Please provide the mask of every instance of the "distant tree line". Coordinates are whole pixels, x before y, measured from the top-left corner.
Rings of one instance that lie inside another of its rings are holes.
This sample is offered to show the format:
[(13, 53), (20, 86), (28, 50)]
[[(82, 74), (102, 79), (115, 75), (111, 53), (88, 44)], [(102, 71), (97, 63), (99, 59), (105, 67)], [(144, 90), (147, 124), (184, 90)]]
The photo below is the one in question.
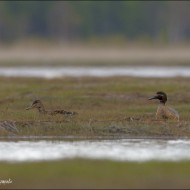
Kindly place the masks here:
[(131, 40), (136, 40), (143, 37), (153, 40), (163, 40), (169, 42), (176, 42), (189, 40), (190, 36), (190, 2), (186, 1), (0, 1), (0, 41), (4, 42), (31, 37), (40, 37), (61, 40), (87, 40), (94, 37), (98, 37), (103, 38), (111, 36), (119, 36)]

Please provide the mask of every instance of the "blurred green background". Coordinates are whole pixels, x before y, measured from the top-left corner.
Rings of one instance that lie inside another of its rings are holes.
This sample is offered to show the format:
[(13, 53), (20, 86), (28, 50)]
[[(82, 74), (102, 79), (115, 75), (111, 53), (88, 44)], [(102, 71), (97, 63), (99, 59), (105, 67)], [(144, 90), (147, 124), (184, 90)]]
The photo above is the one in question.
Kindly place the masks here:
[(83, 42), (105, 40), (116, 42), (137, 42), (141, 41), (150, 43), (151, 42), (172, 43), (189, 42), (190, 34), (190, 24), (189, 20), (190, 16), (190, 2), (186, 1), (0, 1), (0, 43), (10, 43), (26, 39), (39, 39), (64, 42), (66, 41), (72, 42), (76, 41)]

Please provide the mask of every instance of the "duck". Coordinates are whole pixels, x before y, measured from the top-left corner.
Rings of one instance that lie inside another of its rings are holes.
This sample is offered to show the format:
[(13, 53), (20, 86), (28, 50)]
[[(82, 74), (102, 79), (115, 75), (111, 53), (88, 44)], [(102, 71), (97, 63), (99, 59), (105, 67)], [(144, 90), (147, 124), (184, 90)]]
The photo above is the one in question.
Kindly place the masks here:
[(40, 114), (49, 115), (55, 115), (59, 114), (67, 116), (72, 116), (78, 114), (77, 112), (74, 112), (62, 110), (46, 110), (41, 100), (37, 99), (39, 100), (34, 100), (31, 105), (32, 106), (27, 107), (26, 110), (29, 110), (35, 108), (39, 111)]
[(165, 92), (161, 91), (160, 91), (158, 92), (157, 92), (155, 96), (149, 98), (148, 100), (158, 99), (160, 102), (160, 103), (157, 109), (156, 115), (156, 119), (160, 119), (158, 118), (165, 119), (169, 119), (179, 121), (179, 114), (176, 110), (172, 108), (167, 106), (166, 104), (167, 100), (167, 94)]

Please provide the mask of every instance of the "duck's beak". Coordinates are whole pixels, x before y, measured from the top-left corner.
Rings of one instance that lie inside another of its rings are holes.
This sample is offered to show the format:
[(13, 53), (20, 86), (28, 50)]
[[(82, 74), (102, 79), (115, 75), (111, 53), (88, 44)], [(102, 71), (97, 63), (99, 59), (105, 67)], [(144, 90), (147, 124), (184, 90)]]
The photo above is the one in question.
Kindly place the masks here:
[(147, 100), (157, 99), (158, 99), (158, 98), (157, 94), (156, 96), (151, 97)]
[(26, 108), (26, 110), (32, 109), (33, 108), (33, 104), (32, 106)]

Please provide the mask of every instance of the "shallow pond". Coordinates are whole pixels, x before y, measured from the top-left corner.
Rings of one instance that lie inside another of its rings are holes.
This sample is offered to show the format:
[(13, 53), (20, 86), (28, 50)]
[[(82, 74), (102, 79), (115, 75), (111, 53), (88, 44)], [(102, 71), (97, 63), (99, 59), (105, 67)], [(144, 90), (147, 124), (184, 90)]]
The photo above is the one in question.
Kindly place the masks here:
[(32, 140), (5, 141), (1, 140), (0, 143), (0, 161), (16, 162), (29, 161), (55, 160), (60, 159), (84, 158), (87, 159), (105, 159), (119, 161), (130, 161), (141, 162), (154, 160), (161, 161), (175, 161), (190, 160), (190, 140), (187, 139), (183, 140), (172, 140), (150, 139), (124, 139), (104, 140), (100, 139), (98, 140)]
[(190, 67), (186, 66), (171, 66), (173, 67), (162, 66), (156, 67), (158, 66), (124, 66), (112, 67), (114, 66), (106, 67), (81, 67), (83, 66), (77, 67), (78, 66), (72, 67), (68, 67), (64, 66), (66, 67), (0, 67), (0, 76), (11, 77), (37, 77), (46, 78), (48, 79), (68, 76), (71, 77), (82, 77), (86, 76), (101, 77), (122, 76), (144, 77), (160, 77), (158, 78), (167, 77), (175, 77), (179, 76), (184, 77), (190, 77)]

